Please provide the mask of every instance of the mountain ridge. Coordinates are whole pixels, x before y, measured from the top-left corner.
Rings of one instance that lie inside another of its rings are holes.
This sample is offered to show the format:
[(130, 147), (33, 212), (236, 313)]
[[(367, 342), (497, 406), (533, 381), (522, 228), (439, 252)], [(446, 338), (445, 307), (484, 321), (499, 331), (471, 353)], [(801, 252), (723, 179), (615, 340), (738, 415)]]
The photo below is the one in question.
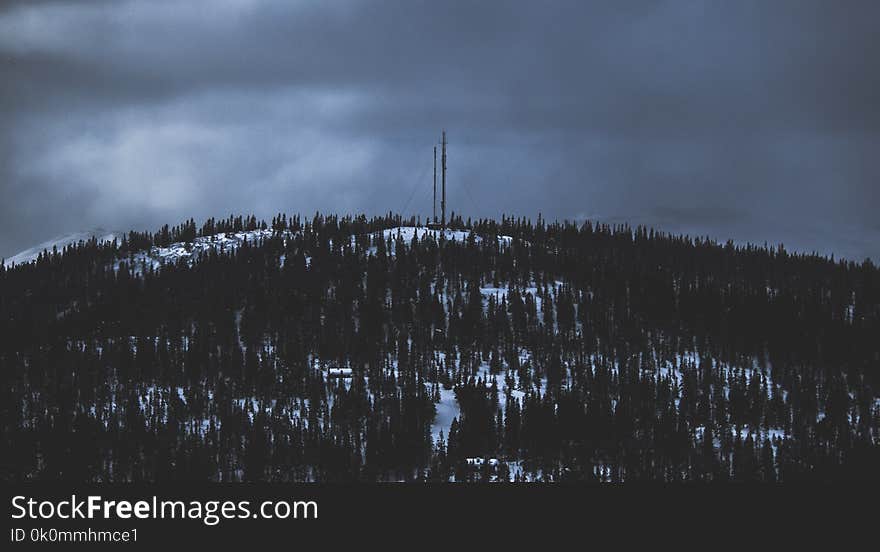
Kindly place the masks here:
[(5, 259), (5, 265), (9, 267), (33, 262), (38, 259), (40, 254), (44, 252), (51, 252), (54, 247), (60, 251), (67, 246), (87, 241), (96, 237), (99, 243), (108, 242), (120, 239), (124, 234), (124, 232), (109, 230), (99, 227), (91, 230), (75, 232), (60, 235), (23, 250)]

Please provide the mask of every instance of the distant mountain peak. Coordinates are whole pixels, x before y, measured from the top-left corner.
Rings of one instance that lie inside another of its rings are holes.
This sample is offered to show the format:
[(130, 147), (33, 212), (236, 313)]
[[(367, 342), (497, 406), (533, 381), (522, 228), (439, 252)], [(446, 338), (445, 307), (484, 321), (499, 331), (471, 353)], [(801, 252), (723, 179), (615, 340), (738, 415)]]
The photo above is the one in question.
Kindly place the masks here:
[(105, 230), (102, 226), (91, 230), (61, 235), (24, 250), (6, 259), (5, 262), (6, 266), (25, 264), (35, 261), (43, 251), (51, 251), (55, 247), (60, 250), (69, 245), (75, 244), (81, 241), (87, 241), (94, 237), (100, 242), (107, 242), (121, 239), (125, 232)]

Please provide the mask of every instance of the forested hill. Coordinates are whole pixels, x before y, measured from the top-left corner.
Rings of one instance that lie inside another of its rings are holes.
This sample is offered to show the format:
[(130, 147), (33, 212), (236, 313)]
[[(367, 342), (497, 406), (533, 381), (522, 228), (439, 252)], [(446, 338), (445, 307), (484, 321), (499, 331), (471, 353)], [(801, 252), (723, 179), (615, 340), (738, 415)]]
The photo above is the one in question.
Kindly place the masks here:
[(738, 247), (635, 228), (508, 219), (453, 222), (447, 231), (429, 230), (396, 216), (343, 218), (317, 215), (311, 220), (279, 215), (269, 223), (245, 216), (127, 235), (117, 242), (87, 241), (42, 255), (34, 263), (0, 268), (0, 407), (2, 415), (0, 478), (10, 480), (130, 481), (171, 479), (237, 481), (441, 480), (527, 480), (560, 481), (877, 479), (880, 452), (880, 270), (868, 261), (859, 264), (785, 252), (782, 248)]

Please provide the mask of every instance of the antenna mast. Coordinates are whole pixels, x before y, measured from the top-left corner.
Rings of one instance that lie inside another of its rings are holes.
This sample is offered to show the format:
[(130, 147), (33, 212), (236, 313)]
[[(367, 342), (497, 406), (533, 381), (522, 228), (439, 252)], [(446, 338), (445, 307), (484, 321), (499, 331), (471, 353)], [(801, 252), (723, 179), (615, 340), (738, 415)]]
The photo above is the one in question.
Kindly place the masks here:
[(446, 149), (447, 144), (445, 128), (442, 132), (441, 148), (442, 146), (442, 190), (441, 213), (441, 223), (443, 228), (446, 228), (446, 169), (447, 168), (446, 163), (447, 158)]
[(437, 148), (435, 144), (433, 150), (433, 222), (436, 223), (437, 221), (436, 206), (437, 170)]

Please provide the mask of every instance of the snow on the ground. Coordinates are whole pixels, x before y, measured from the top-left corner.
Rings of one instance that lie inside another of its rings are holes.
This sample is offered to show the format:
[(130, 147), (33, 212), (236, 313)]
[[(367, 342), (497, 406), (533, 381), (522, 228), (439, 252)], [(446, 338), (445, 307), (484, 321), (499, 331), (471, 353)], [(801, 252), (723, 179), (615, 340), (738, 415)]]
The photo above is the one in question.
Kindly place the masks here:
[[(180, 259), (193, 260), (198, 258), (204, 253), (214, 250), (221, 252), (230, 252), (242, 246), (245, 242), (256, 243), (263, 239), (271, 237), (274, 232), (269, 229), (264, 230), (258, 229), (256, 230), (222, 233), (209, 236), (199, 237), (191, 242), (175, 242), (166, 247), (153, 247), (149, 250), (137, 252), (128, 257), (121, 257), (116, 264), (116, 269), (122, 261), (132, 262), (136, 273), (146, 269), (150, 265), (155, 269), (159, 269), (163, 265), (177, 263)], [(284, 236), (291, 235), (287, 231)]]
[[(442, 237), (448, 241), (466, 242), (471, 235), (471, 231), (444, 229), (437, 229), (420, 226), (416, 227), (408, 226), (401, 226), (383, 230), (383, 239), (387, 241), (390, 237), (394, 241), (399, 236), (408, 243), (417, 235), (420, 241), (429, 236), (438, 241)], [(512, 242), (513, 238), (509, 236), (498, 236), (499, 244), (504, 244), (508, 245)], [(475, 233), (474, 238), (476, 242), (480, 242), (483, 238), (479, 235)]]
[[(480, 293), (488, 298), (490, 296), (494, 296), (498, 302), (507, 297), (511, 287), (509, 285), (499, 287), (491, 286), (485, 286), (480, 288)], [(541, 303), (541, 299), (538, 295), (538, 289), (533, 285), (524, 287), (519, 290), (523, 297), (526, 295), (532, 295), (534, 300), (536, 301), (536, 308), (542, 315)]]
[[(783, 440), (787, 438), (786, 432), (782, 429), (778, 428), (770, 428), (750, 427), (744, 424), (739, 431), (739, 436), (741, 440), (745, 440), (750, 434), (757, 446), (763, 445), (763, 439), (769, 439), (773, 445), (774, 453), (776, 452), (776, 448), (775, 439)], [(705, 431), (705, 426), (698, 426), (694, 428), (696, 437), (701, 440)], [(713, 445), (717, 448), (721, 448), (721, 440), (717, 434), (713, 436)], [(730, 428), (730, 434), (732, 438), (736, 438), (737, 433), (735, 428)]]
[(508, 295), (508, 287), (501, 287), (487, 286), (485, 287), (481, 287), (480, 290), (481, 294), (485, 296), (494, 296), (498, 302), (499, 302)]
[(124, 233), (109, 231), (99, 228), (91, 231), (80, 232), (59, 236), (30, 248), (24, 250), (9, 258), (5, 262), (6, 266), (20, 265), (32, 262), (36, 260), (42, 252), (46, 251), (51, 252), (54, 246), (60, 252), (67, 246), (87, 241), (94, 237), (99, 243), (106, 242), (111, 242), (115, 240), (121, 240)]
[(439, 437), (441, 430), (444, 435), (444, 440), (448, 438), (450, 427), (453, 419), (460, 415), (460, 409), (455, 397), (454, 391), (451, 389), (447, 390), (442, 387), (440, 389), (440, 402), (436, 404), (436, 414), (431, 428), (433, 441), (436, 442)]
[(383, 230), (383, 239), (388, 240), (390, 238), (395, 239), (399, 236), (408, 242), (412, 240), (415, 235), (421, 240), (428, 236), (438, 241), (441, 235), (447, 240), (466, 241), (470, 233), (465, 231), (445, 229), (433, 229), (425, 227), (416, 227), (400, 226)]
[[(211, 250), (223, 252), (233, 251), (246, 242), (255, 243), (274, 234), (271, 229), (259, 230), (220, 233), (209, 236), (199, 237), (190, 242), (175, 242), (166, 247), (155, 246), (147, 250), (139, 251), (118, 259), (114, 266), (117, 270), (122, 261), (130, 262), (137, 274), (151, 266), (155, 271), (167, 264), (174, 264), (183, 259), (191, 261), (196, 259), (202, 254)], [(19, 265), (35, 261), (43, 251), (51, 251), (54, 246), (60, 251), (67, 246), (86, 241), (94, 237), (100, 242), (120, 241), (125, 234), (121, 232), (109, 232), (101, 229), (88, 232), (80, 232), (55, 238), (20, 252), (6, 260), (6, 266)], [(471, 235), (471, 231), (402, 226), (383, 230), (383, 239), (395, 241), (399, 235), (408, 244), (416, 235), (420, 240), (430, 237), (439, 241), (441, 236), (448, 241), (465, 242)], [(514, 240), (509, 236), (498, 236), (499, 244), (508, 245)], [(481, 242), (483, 237), (474, 234), (474, 241)], [(292, 233), (285, 231), (284, 236), (289, 237)], [(306, 258), (307, 266), (311, 259)]]
[[(173, 264), (182, 259), (196, 259), (203, 253), (212, 250), (227, 252), (238, 249), (244, 242), (255, 243), (274, 234), (270, 229), (220, 233), (214, 235), (195, 238), (192, 242), (175, 242), (166, 247), (155, 246), (147, 250), (136, 252), (118, 259), (114, 267), (118, 269), (121, 261), (133, 263), (136, 272), (140, 272), (150, 266), (158, 270), (163, 264)], [(6, 266), (19, 265), (35, 261), (44, 250), (51, 251), (54, 246), (60, 251), (67, 246), (87, 241), (93, 237), (100, 243), (104, 242), (121, 241), (125, 233), (120, 232), (109, 232), (102, 229), (88, 232), (79, 232), (50, 240), (23, 251), (6, 260)], [(286, 231), (285, 236), (291, 235)]]
[[(227, 252), (237, 249), (245, 242), (255, 243), (274, 234), (272, 229), (230, 232), (195, 238), (192, 242), (175, 242), (166, 247), (155, 246), (147, 250), (135, 252), (119, 258), (113, 267), (118, 269), (123, 260), (132, 264), (137, 274), (151, 267), (156, 270), (167, 264), (174, 264), (183, 259), (190, 261), (198, 259), (200, 255), (211, 250)], [(6, 266), (17, 265), (35, 261), (43, 250), (51, 251), (54, 246), (60, 251), (66, 246), (89, 240), (94, 236), (100, 242), (120, 241), (125, 234), (120, 232), (109, 232), (99, 229), (91, 232), (81, 232), (60, 237), (53, 239), (21, 252), (6, 260)], [(402, 226), (383, 230), (383, 239), (395, 241), (399, 235), (408, 243), (416, 236), (421, 240), (429, 236), (439, 241), (441, 236), (448, 241), (465, 242), (471, 235), (470, 231)], [(514, 240), (509, 236), (498, 236), (499, 244), (508, 245)], [(475, 241), (480, 242), (485, 238), (474, 234)], [(283, 235), (288, 238), (292, 233), (286, 230)], [(311, 258), (307, 256), (306, 263), (310, 264)], [(376, 248), (371, 248), (370, 252), (374, 253)]]
[(350, 368), (330, 368), (326, 371), (328, 376), (334, 378), (351, 378), (353, 375), (353, 370)]
[[(448, 439), (449, 432), (451, 425), (453, 419), (460, 416), (460, 407), (455, 397), (454, 389), (445, 389), (442, 385), (440, 388), (440, 401), (435, 405), (436, 409), (436, 414), (431, 427), (432, 435), (432, 439), (435, 444), (442, 430), (445, 439)], [(445, 363), (447, 359), (445, 352), (436, 352), (436, 361), (439, 363)], [(454, 358), (451, 362), (459, 363)]]

